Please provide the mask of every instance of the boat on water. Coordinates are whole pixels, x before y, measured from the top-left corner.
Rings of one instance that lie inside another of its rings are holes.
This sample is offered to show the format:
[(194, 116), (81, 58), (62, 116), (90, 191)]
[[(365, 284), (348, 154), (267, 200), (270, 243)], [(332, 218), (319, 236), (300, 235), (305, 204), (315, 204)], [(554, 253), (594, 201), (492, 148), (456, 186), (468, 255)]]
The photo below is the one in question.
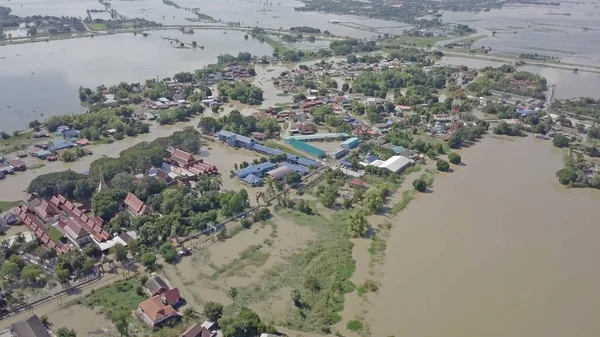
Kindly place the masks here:
[(549, 139), (548, 136), (545, 135), (540, 133), (536, 133), (535, 136), (536, 138), (541, 139)]

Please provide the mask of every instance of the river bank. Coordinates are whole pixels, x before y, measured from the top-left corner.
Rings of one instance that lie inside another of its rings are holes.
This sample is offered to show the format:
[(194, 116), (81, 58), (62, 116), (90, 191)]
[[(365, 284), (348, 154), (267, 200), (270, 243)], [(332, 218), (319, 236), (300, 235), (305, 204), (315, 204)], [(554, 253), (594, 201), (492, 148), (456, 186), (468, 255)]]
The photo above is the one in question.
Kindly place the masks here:
[[(549, 142), (530, 137), (506, 140), (487, 137), (461, 154), (465, 165), (448, 174), (441, 174), (436, 179), (433, 193), (420, 195), (392, 221), (392, 229), (387, 246), (381, 290), (371, 301), (373, 308), (366, 317), (374, 336), (386, 336), (401, 333), (413, 336), (460, 336), (482, 334), (488, 336), (525, 335), (532, 336), (563, 336), (577, 330), (577, 336), (595, 336), (597, 332), (592, 314), (598, 310), (599, 297), (595, 288), (600, 278), (594, 260), (599, 251), (594, 239), (600, 233), (593, 221), (600, 213), (595, 205), (600, 199), (600, 191), (588, 189), (567, 189), (557, 183), (554, 174), (562, 165), (562, 151), (551, 147)], [(490, 153), (494, 153), (494, 160), (490, 160)]]

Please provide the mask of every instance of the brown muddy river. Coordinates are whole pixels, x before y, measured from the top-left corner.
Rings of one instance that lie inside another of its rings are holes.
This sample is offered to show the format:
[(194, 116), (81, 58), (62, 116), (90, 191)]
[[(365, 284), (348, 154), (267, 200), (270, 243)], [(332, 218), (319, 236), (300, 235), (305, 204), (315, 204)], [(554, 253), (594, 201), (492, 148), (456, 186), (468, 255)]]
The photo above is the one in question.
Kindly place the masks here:
[(509, 141), (486, 138), (479, 144), (462, 152), (465, 166), (444, 177), (437, 175), (433, 193), (419, 196), (397, 217), (388, 245), (383, 284), (370, 318), (372, 336), (451, 337), (483, 336), (488, 337), (524, 336), (533, 337), (600, 336), (600, 323), (597, 318), (600, 311), (600, 272), (597, 261), (600, 251), (600, 190), (567, 190), (556, 183), (555, 173), (562, 165), (562, 152), (552, 148), (551, 142), (530, 138)]

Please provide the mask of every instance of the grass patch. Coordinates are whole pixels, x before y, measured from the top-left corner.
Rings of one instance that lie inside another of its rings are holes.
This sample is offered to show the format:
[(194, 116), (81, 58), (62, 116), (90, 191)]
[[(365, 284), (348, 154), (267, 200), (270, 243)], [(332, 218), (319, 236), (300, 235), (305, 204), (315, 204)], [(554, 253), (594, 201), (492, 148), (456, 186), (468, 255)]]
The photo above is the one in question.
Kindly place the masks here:
[(8, 211), (9, 210), (16, 206), (21, 202), (18, 201), (0, 201), (0, 212)]
[(286, 263), (277, 265), (265, 271), (264, 278), (256, 284), (240, 289), (235, 304), (245, 306), (266, 300), (280, 289), (286, 287), (299, 290), (301, 294), (300, 309), (294, 308), (286, 312), (280, 317), (276, 317), (276, 324), (285, 326), (295, 330), (328, 333), (331, 326), (341, 320), (339, 313), (344, 307), (344, 293), (354, 291), (355, 287), (349, 280), (355, 269), (355, 262), (352, 257), (352, 244), (349, 239), (344, 221), (349, 212), (344, 210), (333, 213), (330, 218), (319, 215), (309, 215), (287, 209), (276, 208), (276, 213), (283, 218), (288, 219), (301, 226), (310, 226), (317, 234), (317, 239), (304, 250), (286, 258)]
[(308, 156), (307, 155), (293, 149), (282, 144), (272, 141), (266, 140), (268, 141), (263, 141), (263, 145), (269, 147), (279, 149), (288, 153), (292, 155), (304, 157)]
[(51, 240), (55, 242), (58, 242), (63, 236), (63, 235), (58, 229), (53, 226), (52, 226), (48, 228), (48, 235)]
[(30, 165), (28, 168), (28, 169), (33, 170), (42, 168), (46, 166), (46, 164), (42, 163), (35, 163), (37, 164)]
[(349, 322), (348, 320), (347, 326), (346, 326), (348, 330), (356, 332), (362, 330), (363, 326), (362, 322), (358, 320), (350, 320)]
[(254, 245), (249, 247), (240, 253), (238, 258), (219, 269), (209, 277), (213, 280), (216, 280), (220, 275), (231, 276), (247, 276), (243, 271), (246, 267), (250, 266), (259, 267), (265, 264), (269, 257), (270, 257), (270, 253), (260, 251), (263, 245)]
[(403, 192), (402, 200), (398, 203), (392, 207), (392, 211), (391, 214), (396, 214), (400, 212), (406, 208), (410, 202), (410, 201), (414, 199), (414, 196), (415, 190), (407, 190)]
[(87, 25), (91, 30), (96, 31), (103, 31), (107, 29), (106, 24), (104, 23), (88, 23)]
[(370, 265), (383, 262), (385, 256), (385, 252), (387, 247), (387, 240), (390, 234), (391, 226), (390, 222), (385, 224), (379, 225), (371, 241), (371, 244), (368, 250), (371, 257)]
[(110, 138), (106, 137), (108, 138), (103, 138), (99, 140), (95, 141), (92, 142), (93, 145), (110, 144), (114, 143), (115, 140), (112, 138)]
[(112, 284), (93, 291), (85, 297), (85, 305), (93, 309), (97, 308), (110, 320), (116, 315), (123, 314), (128, 317), (131, 315), (131, 311), (137, 308), (139, 303), (147, 299), (139, 280), (135, 278), (120, 280)]

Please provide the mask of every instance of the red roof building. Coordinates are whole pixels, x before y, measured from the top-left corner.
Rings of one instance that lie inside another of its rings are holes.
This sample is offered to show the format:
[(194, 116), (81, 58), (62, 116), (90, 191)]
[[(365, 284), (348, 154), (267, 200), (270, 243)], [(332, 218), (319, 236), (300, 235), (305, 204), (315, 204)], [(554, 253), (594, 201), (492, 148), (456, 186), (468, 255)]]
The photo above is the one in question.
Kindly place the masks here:
[(132, 193), (128, 193), (124, 202), (129, 212), (130, 213), (135, 216), (141, 216), (141, 215), (149, 213), (151, 211), (149, 207)]
[(141, 302), (138, 307), (135, 314), (147, 324), (151, 326), (156, 326), (166, 321), (179, 315), (177, 311), (170, 305), (165, 304), (160, 296), (154, 296), (145, 301)]
[(183, 299), (180, 294), (177, 288), (167, 290), (160, 295), (164, 303), (165, 303), (174, 307), (175, 307), (183, 302)]
[(202, 175), (206, 175), (217, 174), (218, 170), (215, 165), (205, 162), (201, 159), (195, 159), (193, 155), (187, 152), (177, 149), (175, 149), (171, 154), (170, 158), (166, 159), (170, 162), (181, 168), (185, 169), (193, 174), (197, 176)]

